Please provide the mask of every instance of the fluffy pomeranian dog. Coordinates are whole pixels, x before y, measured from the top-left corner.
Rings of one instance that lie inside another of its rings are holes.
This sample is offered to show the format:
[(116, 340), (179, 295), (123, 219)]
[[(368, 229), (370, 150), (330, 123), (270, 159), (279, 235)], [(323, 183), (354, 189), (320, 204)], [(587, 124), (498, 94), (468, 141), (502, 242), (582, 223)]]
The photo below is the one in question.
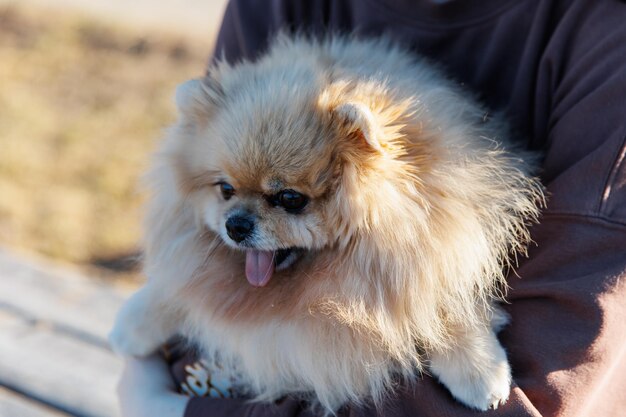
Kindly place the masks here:
[(129, 355), (148, 355), (175, 333), (182, 333), (200, 347), (207, 364), (226, 371), (257, 400), (270, 401), (288, 394), (305, 396), (331, 414), (347, 402), (379, 404), (399, 381), (414, 381), (422, 370), (435, 375), (463, 405), (482, 410), (498, 406), (509, 397), (511, 374), (505, 351), (495, 336), (508, 318), (495, 304), (506, 287), (504, 275), (516, 253), (522, 252), (529, 240), (528, 224), (536, 221), (543, 196), (541, 184), (531, 176), (533, 155), (514, 148), (505, 124), (491, 116), (474, 99), (421, 58), (385, 39), (365, 40), (336, 36), (320, 40), (282, 35), (256, 62), (216, 63), (205, 78), (186, 82), (175, 93), (180, 116), (162, 144), (149, 175), (152, 194), (148, 206), (145, 240), (146, 285), (123, 306), (110, 339), (115, 351)]

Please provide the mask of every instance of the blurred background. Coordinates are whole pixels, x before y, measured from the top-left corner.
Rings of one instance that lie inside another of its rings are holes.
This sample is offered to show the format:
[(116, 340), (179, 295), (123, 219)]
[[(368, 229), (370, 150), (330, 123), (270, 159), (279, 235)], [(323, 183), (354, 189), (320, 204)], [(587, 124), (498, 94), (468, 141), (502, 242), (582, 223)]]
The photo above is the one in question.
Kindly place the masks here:
[(123, 273), (133, 268), (140, 228), (141, 195), (138, 185), (140, 176), (162, 130), (174, 117), (172, 98), (176, 84), (201, 74), (212, 49), (214, 38), (223, 12), (224, 0), (132, 0), (0, 0), (0, 245), (20, 251), (34, 253), (79, 266), (104, 268), (104, 272)]
[[(107, 349), (105, 336), (116, 309), (127, 294), (141, 282), (138, 263), (142, 197), (139, 181), (163, 129), (174, 120), (173, 94), (176, 84), (201, 75), (211, 53), (226, 0), (0, 0), (0, 359), (0, 416), (115, 415), (112, 387), (120, 365)], [(106, 394), (91, 406), (77, 387), (88, 381), (95, 392), (96, 379), (105, 381)], [(66, 399), (57, 391), (69, 379), (76, 392)], [(69, 350), (86, 360), (61, 359)], [(99, 372), (110, 372), (108, 377), (97, 378)]]

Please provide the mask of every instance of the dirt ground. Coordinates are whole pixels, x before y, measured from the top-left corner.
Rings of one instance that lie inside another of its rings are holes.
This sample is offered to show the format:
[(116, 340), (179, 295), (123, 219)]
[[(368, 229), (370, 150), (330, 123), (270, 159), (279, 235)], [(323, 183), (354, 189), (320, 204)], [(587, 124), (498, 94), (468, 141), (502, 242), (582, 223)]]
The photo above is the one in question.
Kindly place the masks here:
[[(122, 272), (134, 269), (140, 233), (142, 195), (138, 183), (162, 130), (174, 120), (173, 92), (177, 84), (202, 74), (205, 63), (211, 52), (216, 25), (206, 32), (210, 35), (198, 37), (153, 23), (132, 24), (132, 14), (116, 20), (113, 13), (86, 11), (73, 7), (43, 7), (34, 3), (53, 3), (49, 0), (11, 2), (0, 1), (0, 150), (0, 246), (38, 254), (78, 265), (98, 265)], [(168, 12), (167, 5), (196, 2), (149, 2), (162, 5), (161, 14)], [(106, 2), (120, 5), (122, 1)], [(58, 0), (70, 4), (72, 0)]]
[(105, 22), (112, 22), (145, 31), (167, 31), (187, 38), (206, 39), (211, 39), (219, 25), (227, 0), (75, 0), (0, 0), (0, 4), (36, 6), (41, 9), (50, 9), (60, 11), (79, 12)]

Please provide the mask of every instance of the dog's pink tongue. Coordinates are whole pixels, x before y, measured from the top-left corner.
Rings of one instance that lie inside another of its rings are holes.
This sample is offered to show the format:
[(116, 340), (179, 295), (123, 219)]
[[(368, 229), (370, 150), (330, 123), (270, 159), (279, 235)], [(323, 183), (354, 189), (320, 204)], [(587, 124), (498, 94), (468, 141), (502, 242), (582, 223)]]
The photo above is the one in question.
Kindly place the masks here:
[(246, 263), (245, 270), (247, 279), (252, 286), (259, 287), (265, 286), (269, 281), (274, 271), (274, 251), (268, 251), (246, 250)]

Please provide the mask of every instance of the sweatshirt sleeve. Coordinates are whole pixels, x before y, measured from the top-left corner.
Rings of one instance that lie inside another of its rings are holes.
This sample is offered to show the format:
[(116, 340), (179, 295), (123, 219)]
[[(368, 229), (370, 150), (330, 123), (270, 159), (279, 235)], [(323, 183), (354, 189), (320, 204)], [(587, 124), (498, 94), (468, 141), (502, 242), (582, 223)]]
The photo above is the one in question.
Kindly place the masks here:
[(272, 34), (283, 27), (281, 23), (282, 9), (279, 0), (253, 1), (235, 1), (228, 3), (218, 35), (214, 52), (209, 63), (216, 59), (224, 59), (228, 62), (235, 63), (243, 59), (254, 59), (264, 51)]
[[(532, 143), (543, 148), (545, 157), (541, 176), (550, 194), (548, 206), (539, 224), (532, 229), (534, 244), (509, 280), (510, 289), (506, 308), (512, 317), (512, 323), (499, 335), (512, 365), (514, 382), (509, 402), (488, 414), (492, 416), (527, 416), (620, 415), (626, 407), (626, 225), (626, 27), (626, 5), (619, 1), (575, 2), (550, 19), (559, 19), (538, 63), (536, 81), (533, 87), (535, 114), (531, 123)], [(216, 56), (224, 55), (230, 62), (253, 57), (264, 49), (270, 33), (278, 28), (280, 15), (284, 15), (280, 0), (264, 1), (265, 7), (246, 8), (233, 0), (228, 7), (216, 49)], [(377, 410), (367, 406), (345, 408), (340, 415), (354, 417), (414, 417), (471, 416), (477, 414), (454, 401), (445, 388), (427, 375), (411, 386), (401, 386), (382, 408)], [(184, 417), (258, 416), (297, 417), (314, 416), (303, 403), (290, 398), (271, 405), (224, 399), (191, 398)]]

